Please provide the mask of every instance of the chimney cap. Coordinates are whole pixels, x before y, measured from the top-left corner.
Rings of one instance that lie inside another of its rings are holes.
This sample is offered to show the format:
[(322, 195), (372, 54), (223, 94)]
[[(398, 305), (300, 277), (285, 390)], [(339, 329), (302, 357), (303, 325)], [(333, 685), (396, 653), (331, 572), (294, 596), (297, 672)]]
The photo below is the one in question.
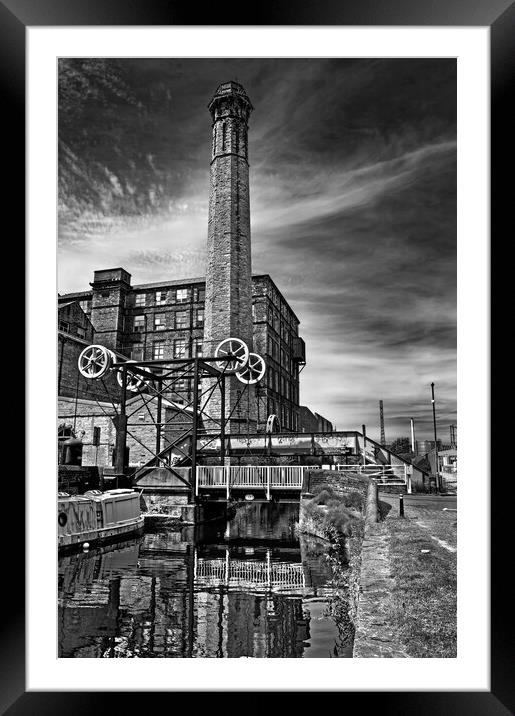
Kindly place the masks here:
[(218, 85), (217, 89), (211, 101), (208, 106), (209, 110), (215, 102), (224, 97), (231, 96), (237, 96), (247, 104), (251, 110), (253, 109), (252, 105), (243, 86), (239, 83), (231, 79), (230, 81), (224, 82)]

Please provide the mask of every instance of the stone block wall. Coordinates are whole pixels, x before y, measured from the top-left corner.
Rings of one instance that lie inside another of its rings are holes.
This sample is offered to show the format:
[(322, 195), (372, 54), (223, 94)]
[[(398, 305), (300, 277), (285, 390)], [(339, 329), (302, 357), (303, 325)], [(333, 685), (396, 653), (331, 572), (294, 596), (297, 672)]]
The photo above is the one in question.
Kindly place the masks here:
[(82, 494), (88, 490), (99, 489), (100, 485), (100, 477), (98, 469), (92, 466), (80, 466), (58, 465), (58, 491), (67, 493), (70, 495)]
[(351, 491), (357, 491), (364, 495), (367, 493), (369, 482), (368, 478), (350, 475), (346, 472), (342, 472), (330, 470), (314, 470), (308, 472), (308, 476), (306, 488), (305, 492), (312, 492), (315, 487), (319, 485), (326, 485), (333, 489), (336, 493), (340, 493)]

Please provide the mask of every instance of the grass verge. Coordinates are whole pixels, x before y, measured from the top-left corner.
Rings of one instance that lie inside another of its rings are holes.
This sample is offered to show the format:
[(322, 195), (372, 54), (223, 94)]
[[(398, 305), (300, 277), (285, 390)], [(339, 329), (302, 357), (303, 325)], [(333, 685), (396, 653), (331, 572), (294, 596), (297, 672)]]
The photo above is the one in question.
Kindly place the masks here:
[(442, 516), (435, 511), (428, 511), (422, 516), (424, 526), (420, 525), (415, 517), (403, 518), (389, 516), (386, 522), (389, 535), (389, 556), (395, 585), (391, 599), (386, 607), (390, 612), (389, 618), (396, 627), (410, 657), (452, 658), (457, 656), (456, 591), (456, 553), (440, 545), (433, 537), (455, 544), (456, 522), (453, 526), (447, 515)]

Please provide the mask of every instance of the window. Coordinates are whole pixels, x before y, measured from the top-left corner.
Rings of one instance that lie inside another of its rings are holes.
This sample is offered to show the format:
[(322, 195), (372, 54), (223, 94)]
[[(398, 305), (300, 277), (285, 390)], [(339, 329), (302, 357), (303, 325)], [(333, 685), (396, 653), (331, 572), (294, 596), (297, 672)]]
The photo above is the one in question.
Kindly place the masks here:
[(177, 289), (176, 294), (176, 301), (179, 303), (183, 302), (187, 302), (189, 297), (188, 294), (188, 289)]
[(177, 311), (175, 314), (175, 329), (182, 329), (187, 327), (189, 322), (188, 321), (188, 311)]
[(153, 359), (155, 360), (159, 360), (164, 359), (164, 348), (165, 344), (163, 340), (158, 342), (154, 342), (153, 347)]
[(165, 291), (157, 291), (156, 294), (156, 304), (159, 305), (166, 303), (167, 297), (167, 292)]
[(146, 294), (144, 293), (137, 293), (135, 296), (135, 305), (138, 306), (144, 306), (146, 303)]
[(143, 315), (136, 315), (138, 316), (134, 316), (133, 327), (133, 332), (144, 332), (145, 330), (145, 316)]
[(100, 442), (101, 428), (97, 426), (96, 425), (93, 429), (93, 445), (95, 446), (99, 446)]
[(196, 288), (195, 291), (195, 300), (199, 302), (204, 302), (205, 300), (205, 288), (201, 287), (203, 288)]
[(78, 326), (77, 329), (77, 336), (80, 338), (84, 339), (86, 335), (86, 332), (84, 328), (80, 326)]
[(196, 326), (203, 326), (204, 324), (204, 309), (197, 309), (196, 312)]
[(135, 344), (133, 344), (131, 350), (131, 359), (134, 360), (138, 361), (139, 360), (143, 360), (143, 344), (139, 343)]
[(181, 392), (182, 393), (191, 391), (190, 390), (190, 381), (187, 379), (180, 379), (176, 381), (175, 381), (173, 385), (173, 390), (177, 392)]
[(69, 332), (70, 330), (70, 325), (68, 322), (61, 320), (59, 322), (59, 330), (65, 332)]
[(200, 338), (195, 338), (192, 345), (193, 349), (193, 355), (196, 356), (202, 356), (203, 354), (203, 340)]
[(154, 316), (154, 330), (158, 331), (161, 330), (165, 330), (166, 326), (166, 314), (157, 314), (157, 312)]
[(174, 358), (181, 358), (186, 357), (186, 341), (183, 339), (176, 339), (173, 343), (173, 354)]

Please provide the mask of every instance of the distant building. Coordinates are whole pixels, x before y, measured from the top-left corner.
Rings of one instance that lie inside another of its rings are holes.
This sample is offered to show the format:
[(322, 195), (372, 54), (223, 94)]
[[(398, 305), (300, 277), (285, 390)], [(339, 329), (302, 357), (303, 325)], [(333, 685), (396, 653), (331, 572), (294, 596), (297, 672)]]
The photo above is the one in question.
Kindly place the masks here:
[[(434, 440), (416, 440), (417, 449), (417, 453), (420, 455), (426, 454), (433, 450), (434, 450), (435, 443)], [(437, 446), (438, 450), (442, 449), (442, 444), (441, 440), (437, 440)]]
[(331, 422), (319, 414), (310, 410), (307, 406), (300, 406), (300, 432), (333, 432), (333, 426)]

